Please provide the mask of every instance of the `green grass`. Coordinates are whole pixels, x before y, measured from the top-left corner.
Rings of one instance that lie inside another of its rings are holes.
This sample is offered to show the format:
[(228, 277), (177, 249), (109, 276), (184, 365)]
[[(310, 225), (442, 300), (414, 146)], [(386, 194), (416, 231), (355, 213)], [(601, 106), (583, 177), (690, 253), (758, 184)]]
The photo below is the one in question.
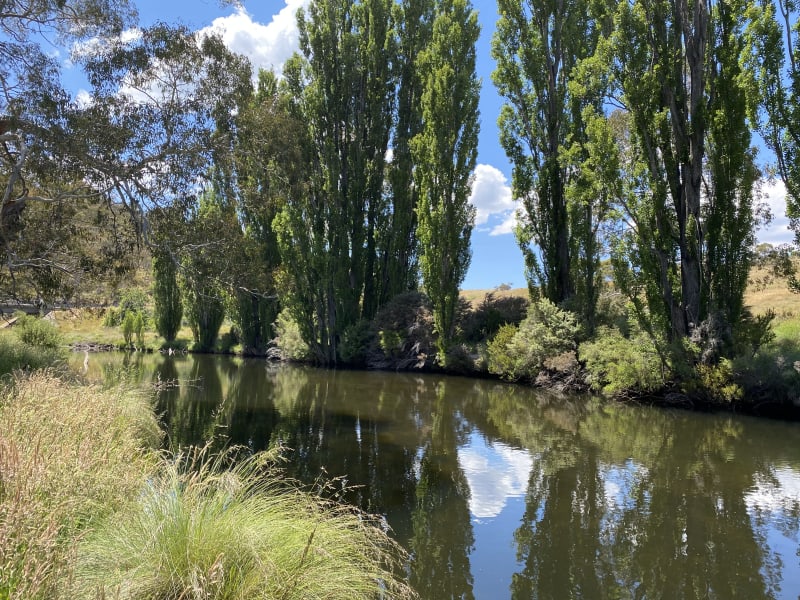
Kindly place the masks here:
[(94, 531), (82, 542), (71, 598), (171, 599), (194, 598), (232, 599), (332, 599), (403, 598), (412, 596), (411, 590), (392, 575), (391, 566), (402, 554), (396, 544), (370, 519), (355, 510), (321, 500), (279, 480), (268, 468), (270, 458), (262, 454), (237, 463), (232, 469), (221, 468), (226, 456), (209, 461), (201, 458), (182, 456), (166, 464), (134, 501)]

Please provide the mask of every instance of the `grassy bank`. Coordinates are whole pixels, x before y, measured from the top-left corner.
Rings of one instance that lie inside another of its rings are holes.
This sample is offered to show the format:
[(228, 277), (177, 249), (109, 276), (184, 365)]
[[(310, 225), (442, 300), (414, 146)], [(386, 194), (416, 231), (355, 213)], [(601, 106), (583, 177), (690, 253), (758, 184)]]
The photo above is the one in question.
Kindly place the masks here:
[[(0, 390), (0, 600), (26, 600), (71, 598), (112, 598), (136, 600), (204, 599), (397, 598), (413, 597), (413, 592), (395, 576), (406, 556), (373, 517), (300, 491), (271, 468), (269, 456), (257, 455), (228, 470), (231, 456), (213, 457), (200, 453), (174, 457), (158, 452), (161, 434), (148, 392), (123, 386), (110, 389), (84, 384), (58, 370), (8, 373)], [(6, 365), (31, 367), (34, 356), (53, 358), (5, 333), (0, 334), (0, 356)], [(3, 356), (11, 348), (13, 360)]]

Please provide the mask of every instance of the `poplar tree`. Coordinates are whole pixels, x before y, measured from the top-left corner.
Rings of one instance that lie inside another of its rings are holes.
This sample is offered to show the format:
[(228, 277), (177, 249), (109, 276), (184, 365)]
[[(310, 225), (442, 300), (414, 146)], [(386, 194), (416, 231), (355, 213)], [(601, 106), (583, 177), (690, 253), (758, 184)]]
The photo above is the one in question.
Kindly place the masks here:
[(434, 320), (438, 335), (439, 361), (443, 363), (454, 335), (456, 306), (459, 298), (459, 287), (466, 273), (470, 260), (470, 238), (476, 210), (467, 202), (477, 155), (479, 81), (475, 73), (476, 59), (475, 45), (480, 31), (476, 13), (467, 0), (441, 0), (437, 3), (431, 43), (419, 56), (417, 65), (424, 87), (421, 101), (423, 129), (412, 141), (411, 150), (416, 167), (415, 180), (420, 190), (417, 209), (420, 268), (424, 288), (433, 303)]
[(183, 308), (180, 290), (177, 279), (177, 267), (173, 258), (169, 253), (160, 249), (154, 249), (152, 259), (153, 281), (153, 293), (156, 328), (159, 334), (164, 338), (167, 343), (174, 341), (181, 326), (181, 321), (183, 314)]
[(397, 65), (397, 111), (392, 142), (392, 157), (387, 176), (389, 185), (391, 205), (387, 223), (380, 235), (379, 253), (380, 261), (379, 277), (381, 288), (379, 304), (383, 305), (397, 295), (417, 288), (419, 277), (418, 255), (416, 231), (417, 222), (416, 211), (419, 193), (414, 174), (415, 165), (411, 152), (411, 140), (422, 131), (423, 122), (420, 105), (424, 86), (421, 75), (416, 64), (416, 58), (429, 43), (431, 39), (435, 0), (405, 0), (396, 7), (396, 19), (398, 58)]
[(610, 202), (609, 183), (602, 177), (604, 161), (590, 158), (592, 148), (602, 144), (608, 133), (603, 131), (603, 79), (592, 81), (576, 80), (575, 73), (581, 62), (595, 55), (603, 14), (594, 14), (604, 5), (583, 0), (552, 2), (541, 0), (498, 0), (499, 18), (491, 52), (498, 63), (492, 79), (506, 101), (498, 121), (501, 144), (513, 163), (512, 184), (514, 196), (521, 200), (524, 208), (523, 218), (515, 233), (526, 262), (526, 275), (532, 296), (542, 295), (556, 304), (569, 302), (582, 308), (587, 322), (592, 325), (597, 298), (600, 248), (596, 233)]
[(672, 340), (687, 337), (711, 317), (721, 317), (725, 328), (735, 328), (742, 316), (742, 299), (750, 265), (756, 218), (752, 188), (757, 177), (746, 114), (745, 74), (741, 68), (746, 2), (706, 2), (702, 0), (639, 0), (619, 5), (613, 37), (611, 72), (621, 88), (621, 100), (629, 114), (630, 142), (638, 164), (634, 170), (641, 174), (638, 187), (623, 204), (631, 228), (623, 234), (623, 257), (617, 256), (618, 282), (644, 282), (644, 289), (624, 285), (632, 299), (645, 290), (653, 322)]
[(305, 194), (293, 198), (278, 217), (279, 239), (292, 281), (291, 307), (298, 322), (307, 322), (305, 336), (320, 363), (336, 364), (341, 334), (361, 317), (370, 318), (377, 307), (377, 233), (387, 212), (384, 190), (385, 160), (392, 123), (395, 87), (391, 66), (393, 54), (392, 0), (314, 0), (298, 17), (302, 59), (289, 62), (285, 75), (289, 91), (295, 99), (292, 110), (295, 119), (307, 124), (304, 150), (308, 172)]

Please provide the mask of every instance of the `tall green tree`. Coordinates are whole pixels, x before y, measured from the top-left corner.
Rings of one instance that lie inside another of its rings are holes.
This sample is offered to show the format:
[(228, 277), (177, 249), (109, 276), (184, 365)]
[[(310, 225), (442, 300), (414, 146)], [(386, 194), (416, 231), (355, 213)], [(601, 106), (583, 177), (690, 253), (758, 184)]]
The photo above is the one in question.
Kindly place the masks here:
[(226, 202), (226, 198), (208, 190), (196, 204), (187, 206), (186, 223), (187, 233), (181, 253), (181, 283), (186, 317), (192, 331), (196, 349), (200, 351), (212, 351), (217, 343), (219, 331), (225, 317), (229, 291), (228, 282), (224, 276), (233, 269), (238, 257), (229, 251), (231, 238), (228, 234), (239, 230), (233, 205)]
[(420, 269), (424, 287), (433, 304), (434, 320), (438, 335), (439, 360), (443, 363), (455, 332), (455, 315), (459, 297), (459, 287), (466, 273), (470, 260), (470, 238), (476, 211), (468, 202), (472, 174), (477, 159), (478, 107), (480, 83), (476, 75), (476, 44), (480, 30), (476, 14), (468, 0), (441, 0), (437, 3), (431, 43), (418, 57), (417, 64), (424, 87), (421, 101), (423, 129), (411, 142), (412, 156), (416, 165), (416, 182), (419, 188), (417, 210)]
[(159, 334), (164, 338), (167, 343), (174, 341), (180, 328), (183, 315), (183, 307), (180, 289), (178, 284), (176, 260), (170, 253), (156, 249), (153, 253), (152, 259), (153, 281), (153, 294), (156, 328)]
[[(619, 262), (619, 282), (632, 281), (628, 268), (644, 276), (650, 309), (655, 321), (672, 340), (688, 336), (711, 316), (722, 317), (726, 328), (738, 325), (757, 217), (753, 201), (753, 185), (757, 177), (746, 114), (745, 74), (741, 68), (746, 2), (707, 3), (697, 0), (639, 0), (619, 5), (615, 19), (617, 27), (613, 35), (611, 71), (620, 88), (630, 124), (629, 141), (638, 166), (633, 168), (641, 177), (624, 204), (630, 227), (623, 235), (628, 258)], [(642, 289), (628, 288), (632, 297)]]
[(289, 62), (285, 74), (289, 91), (295, 99), (292, 115), (307, 126), (304, 150), (308, 172), (305, 194), (293, 198), (278, 217), (280, 243), (287, 263), (285, 271), (293, 277), (292, 308), (299, 323), (305, 322), (307, 340), (321, 363), (335, 364), (342, 333), (362, 316), (370, 318), (376, 309), (379, 295), (376, 283), (378, 223), (386, 213), (384, 190), (385, 165), (394, 108), (395, 86), (391, 67), (393, 53), (392, 4), (391, 0), (315, 0), (298, 17), (303, 60)]
[(415, 165), (411, 151), (411, 140), (422, 131), (423, 124), (422, 113), (420, 105), (424, 87), (415, 59), (427, 46), (431, 39), (435, 0), (405, 0), (396, 6), (396, 20), (398, 56), (403, 58), (397, 61), (397, 113), (392, 142), (392, 158), (388, 168), (388, 177), (391, 205), (389, 209), (388, 222), (379, 236), (379, 280), (381, 292), (378, 304), (383, 305), (397, 295), (417, 288), (419, 277), (416, 230), (417, 222), (416, 209), (419, 193), (414, 174)]
[(583, 307), (588, 321), (592, 322), (596, 303), (600, 248), (596, 234), (608, 203), (608, 197), (590, 158), (590, 145), (600, 143), (589, 136), (601, 136), (603, 89), (601, 77), (590, 83), (576, 80), (576, 70), (582, 61), (594, 55), (604, 19), (604, 4), (582, 0), (555, 2), (539, 0), (499, 0), (499, 17), (491, 51), (498, 64), (492, 78), (506, 102), (499, 117), (500, 141), (513, 164), (512, 184), (514, 196), (522, 200), (525, 214), (515, 234), (525, 258), (527, 277), (532, 295), (542, 294), (557, 305), (570, 301), (580, 292), (574, 303)]

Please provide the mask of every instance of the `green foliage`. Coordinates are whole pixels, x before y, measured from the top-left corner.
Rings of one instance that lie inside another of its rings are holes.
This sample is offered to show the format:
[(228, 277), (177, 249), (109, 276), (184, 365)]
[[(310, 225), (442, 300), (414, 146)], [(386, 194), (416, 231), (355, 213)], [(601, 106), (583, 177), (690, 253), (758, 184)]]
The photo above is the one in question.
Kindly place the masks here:
[(459, 299), (459, 287), (466, 273), (471, 257), (469, 243), (475, 217), (475, 208), (468, 202), (472, 176), (477, 156), (479, 80), (476, 75), (476, 44), (480, 30), (476, 13), (468, 0), (440, 0), (434, 22), (431, 42), (418, 56), (417, 65), (424, 88), (421, 99), (423, 128), (411, 142), (411, 154), (416, 164), (415, 177), (420, 189), (417, 210), (417, 236), (419, 243), (419, 264), (423, 286), (432, 303), (437, 333), (437, 361), (446, 363), (446, 354), (455, 333), (456, 311)]
[(136, 316), (140, 313), (126, 312), (122, 324), (122, 330), (124, 341), (124, 345), (127, 347), (133, 347), (133, 337), (136, 330)]
[(599, 290), (599, 257), (601, 250), (597, 231), (608, 212), (610, 203), (617, 198), (619, 185), (617, 150), (603, 114), (606, 79), (580, 67), (594, 57), (609, 4), (584, 1), (561, 3), (539, 1), (499, 0), (498, 9), (500, 16), (492, 44), (492, 54), (498, 66), (491, 78), (506, 102), (499, 116), (500, 142), (513, 165), (512, 187), (514, 197), (522, 200), (523, 214), (515, 233), (525, 260), (527, 278), (532, 298), (540, 293), (559, 305), (571, 300), (590, 330), (594, 327), (594, 310)]
[(17, 320), (12, 329), (21, 342), (30, 346), (40, 348), (54, 349), (60, 347), (63, 343), (63, 338), (56, 325), (44, 319), (26, 315), (23, 313), (16, 313)]
[(144, 336), (145, 328), (144, 320), (143, 316), (141, 312), (136, 312), (134, 317), (133, 326), (133, 330), (136, 337), (136, 340), (139, 348), (145, 348)]
[(308, 345), (304, 340), (299, 325), (292, 317), (289, 309), (284, 309), (279, 314), (275, 322), (274, 327), (276, 336), (272, 342), (274, 345), (274, 350), (269, 353), (270, 356), (290, 361), (306, 361), (311, 359), (311, 353)]
[[(744, 396), (744, 390), (735, 380), (732, 361), (723, 358), (716, 365), (698, 364), (695, 368), (696, 382), (688, 382), (688, 389), (694, 393), (700, 393), (706, 398), (715, 403), (727, 404), (741, 400)], [(692, 383), (696, 383), (697, 390)]]
[[(369, 354), (373, 349), (376, 342), (376, 334), (370, 321), (362, 319), (346, 329), (340, 346), (340, 358), (347, 365), (358, 367), (366, 367)], [(380, 342), (381, 348), (383, 342)]]
[(636, 328), (630, 337), (625, 337), (619, 330), (607, 327), (600, 327), (592, 340), (581, 344), (578, 349), (578, 354), (588, 374), (588, 383), (594, 390), (613, 397), (634, 393), (654, 392), (663, 388), (669, 373), (665, 368), (660, 352), (652, 338)]
[(280, 483), (277, 474), (271, 471), (268, 455), (260, 454), (238, 461), (231, 470), (223, 469), (226, 455), (211, 459), (181, 457), (161, 468), (131, 504), (96, 527), (81, 544), (72, 598), (93, 598), (100, 592), (129, 600), (147, 600), (155, 598), (213, 598), (217, 600), (335, 598), (369, 599), (378, 597), (393, 599), (412, 597), (412, 591), (395, 577), (392, 570), (405, 554), (374, 519), (351, 508), (345, 508)]
[(518, 330), (517, 326), (509, 324), (501, 326), (488, 344), (487, 349), (487, 364), (489, 372), (500, 375), (505, 378), (513, 379), (514, 366), (515, 360), (510, 351), (510, 345)]
[(528, 315), (518, 328), (511, 326), (503, 326), (489, 345), (489, 371), (512, 380), (524, 379), (533, 381), (544, 368), (546, 361), (574, 349), (580, 330), (575, 314), (561, 309), (545, 298), (530, 306)]
[(65, 357), (64, 351), (58, 347), (32, 346), (20, 340), (18, 336), (12, 333), (2, 332), (0, 336), (0, 375), (8, 374), (18, 370), (36, 370), (54, 366), (64, 361)]
[(149, 298), (146, 292), (139, 288), (127, 288), (121, 292), (119, 302), (116, 308), (109, 308), (104, 315), (103, 325), (107, 327), (116, 327), (122, 325), (129, 313), (141, 313), (142, 317), (145, 321), (149, 320), (147, 307), (149, 302)]
[(174, 259), (168, 252), (154, 251), (152, 260), (153, 280), (153, 294), (156, 330), (164, 339), (167, 344), (173, 343), (180, 328), (183, 315), (183, 305), (177, 279), (177, 267)]
[[(391, 0), (314, 0), (298, 17), (302, 57), (289, 62), (285, 70), (286, 85), (293, 97), (289, 105), (298, 131), (297, 139), (302, 145), (303, 189), (284, 205), (274, 224), (287, 273), (293, 278), (289, 303), (317, 360), (325, 364), (336, 364), (343, 332), (360, 319), (373, 317), (384, 285), (389, 284), (385, 274), (379, 279), (379, 233), (387, 232), (386, 220), (393, 211), (384, 192), (386, 157), (393, 121), (395, 90), (393, 66), (395, 56)], [(396, 248), (383, 248), (380, 259), (389, 259)]]

